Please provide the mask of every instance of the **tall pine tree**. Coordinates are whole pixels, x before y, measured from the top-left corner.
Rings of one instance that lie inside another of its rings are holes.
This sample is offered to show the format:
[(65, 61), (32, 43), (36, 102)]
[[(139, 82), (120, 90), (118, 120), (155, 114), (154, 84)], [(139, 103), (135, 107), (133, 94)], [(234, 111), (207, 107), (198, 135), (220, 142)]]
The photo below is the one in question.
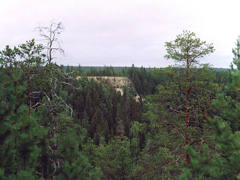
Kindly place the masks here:
[(240, 145), (239, 116), (239, 112), (240, 104), (239, 100), (240, 94), (239, 95), (240, 85), (240, 57), (239, 52), (240, 46), (240, 42), (238, 39), (236, 49), (233, 49), (234, 58), (233, 65), (237, 66), (235, 70), (232, 65), (231, 76), (232, 81), (228, 85), (227, 89), (232, 92), (233, 97), (227, 95), (222, 93), (218, 95), (216, 100), (213, 101), (214, 105), (217, 106), (219, 111), (221, 111), (220, 116), (215, 116), (214, 118), (210, 118), (207, 112), (205, 113), (205, 117), (209, 127), (211, 128), (212, 132), (210, 137), (213, 142), (210, 144), (205, 144), (202, 149), (198, 151), (191, 149), (193, 148), (188, 147), (188, 151), (191, 156), (191, 163), (189, 164), (189, 168), (185, 170), (184, 174), (182, 175), (182, 179), (230, 179), (228, 180), (236, 179), (240, 179), (240, 167), (239, 163), (240, 155)]

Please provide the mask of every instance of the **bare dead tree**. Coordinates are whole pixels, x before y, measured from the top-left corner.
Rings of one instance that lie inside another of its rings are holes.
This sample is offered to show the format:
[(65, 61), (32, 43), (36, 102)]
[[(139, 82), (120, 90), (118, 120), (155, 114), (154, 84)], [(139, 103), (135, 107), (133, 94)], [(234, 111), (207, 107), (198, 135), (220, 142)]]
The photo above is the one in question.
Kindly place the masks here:
[(38, 31), (39, 31), (39, 35), (42, 37), (41, 41), (44, 42), (44, 47), (46, 51), (47, 59), (48, 63), (51, 63), (54, 58), (57, 58), (53, 56), (55, 53), (59, 53), (64, 55), (64, 50), (63, 50), (61, 45), (62, 43), (60, 36), (63, 31), (64, 31), (64, 27), (62, 23), (63, 22), (55, 23), (53, 19), (50, 23), (50, 26), (40, 26), (35, 29)]
[[(38, 31), (41, 38), (42, 43), (43, 41), (43, 46), (46, 52), (47, 63), (46, 66), (48, 66), (48, 75), (50, 86), (49, 85), (49, 90), (45, 94), (47, 98), (48, 102), (48, 103), (43, 104), (47, 107), (48, 107), (51, 115), (51, 120), (50, 125), (52, 138), (54, 139), (53, 144), (48, 148), (52, 150), (52, 152), (56, 152), (58, 148), (57, 137), (57, 127), (58, 123), (56, 119), (57, 114), (60, 110), (60, 109), (67, 112), (69, 111), (72, 117), (72, 112), (73, 112), (72, 108), (62, 99), (57, 95), (56, 91), (58, 87), (59, 82), (59, 78), (58, 76), (62, 77), (65, 79), (71, 79), (65, 71), (64, 69), (63, 69), (55, 63), (53, 63), (53, 59), (57, 59), (57, 54), (63, 54), (64, 56), (64, 51), (61, 46), (62, 42), (60, 36), (63, 31), (64, 31), (64, 27), (62, 23), (61, 22), (57, 23), (53, 21), (51, 21), (49, 26), (40, 26), (34, 29)], [(59, 166), (60, 166), (60, 163), (58, 158), (57, 157), (54, 161), (54, 167)], [(54, 72), (58, 72), (59, 73), (54, 73)], [(55, 75), (58, 74), (57, 76)]]

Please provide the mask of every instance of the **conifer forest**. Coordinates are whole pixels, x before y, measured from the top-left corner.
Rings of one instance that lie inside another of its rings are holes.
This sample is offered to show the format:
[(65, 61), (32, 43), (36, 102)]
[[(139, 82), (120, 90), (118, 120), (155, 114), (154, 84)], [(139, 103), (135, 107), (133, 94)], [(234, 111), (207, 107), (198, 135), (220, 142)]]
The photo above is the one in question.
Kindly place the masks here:
[(0, 180), (7, 180), (142, 180), (162, 180), (173, 179), (190, 180), (194, 179), (205, 180), (229, 180), (240, 179), (240, 91), (240, 41), (236, 40), (236, 46), (232, 48), (233, 60), (229, 69), (225, 70), (216, 69), (210, 65), (201, 63), (201, 59), (215, 51), (214, 45), (200, 39), (194, 32), (184, 31), (171, 40), (165, 43), (166, 53), (164, 57), (175, 61), (176, 65), (163, 68), (125, 67), (114, 67), (110, 66), (98, 67), (64, 66), (57, 63), (58, 55), (64, 52), (59, 43), (59, 36), (62, 32), (62, 24), (58, 23), (45, 28), (39, 26), (38, 30), (40, 35), (45, 41), (38, 43), (34, 38), (12, 48), (7, 45), (0, 52)]

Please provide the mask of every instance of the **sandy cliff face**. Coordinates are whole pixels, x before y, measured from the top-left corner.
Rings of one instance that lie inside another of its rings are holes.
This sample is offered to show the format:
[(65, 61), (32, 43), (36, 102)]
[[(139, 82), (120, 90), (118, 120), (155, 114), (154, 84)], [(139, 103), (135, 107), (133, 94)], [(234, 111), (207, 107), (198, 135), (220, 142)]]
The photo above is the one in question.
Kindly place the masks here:
[[(126, 77), (122, 77), (106, 76), (87, 76), (88, 79), (93, 79), (100, 83), (104, 84), (105, 85), (110, 85), (114, 87), (116, 91), (119, 91), (123, 96), (123, 91), (125, 87), (128, 89), (132, 88), (135, 89), (133, 84), (131, 80)], [(136, 96), (136, 100), (138, 100), (139, 96), (137, 94)], [(77, 79), (82, 78), (82, 76), (78, 76)]]

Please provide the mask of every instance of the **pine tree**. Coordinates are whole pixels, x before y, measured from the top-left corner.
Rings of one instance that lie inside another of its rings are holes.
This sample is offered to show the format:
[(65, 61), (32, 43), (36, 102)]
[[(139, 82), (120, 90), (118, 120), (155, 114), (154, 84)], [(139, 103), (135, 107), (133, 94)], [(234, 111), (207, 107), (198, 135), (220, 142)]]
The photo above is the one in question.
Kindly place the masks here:
[(80, 142), (81, 142), (83, 138), (79, 137), (72, 129), (68, 128), (67, 127), (66, 135), (59, 139), (59, 149), (61, 152), (62, 158), (62, 163), (61, 167), (58, 168), (56, 175), (56, 179), (66, 179), (73, 180), (77, 179), (96, 180), (100, 179), (101, 175), (102, 175), (100, 169), (98, 168), (93, 168), (89, 162), (87, 157), (80, 152), (79, 149)]
[(122, 140), (124, 139), (125, 131), (124, 123), (121, 116), (120, 108), (120, 104), (118, 104), (117, 107), (117, 113), (116, 120), (117, 124), (116, 129), (116, 133), (119, 139)]
[[(210, 118), (207, 112), (205, 113), (205, 117), (208, 123), (208, 126), (212, 129), (212, 133), (210, 137), (213, 142), (211, 144), (207, 144), (198, 152), (189, 147), (188, 151), (192, 158), (188, 170), (187, 168), (182, 176), (182, 179), (227, 179), (240, 179), (240, 166), (238, 161), (240, 157), (240, 144), (239, 140), (240, 136), (239, 125), (239, 106), (240, 108), (239, 98), (234, 99), (221, 93), (213, 103), (218, 107), (221, 112), (222, 117), (215, 116), (214, 118)], [(240, 60), (239, 51), (240, 43), (238, 39), (237, 44), (237, 51), (233, 49), (234, 57), (233, 63), (236, 65), (237, 69), (231, 69), (231, 77), (232, 81), (228, 86), (228, 90), (232, 91), (239, 97), (240, 68)]]
[(45, 176), (38, 171), (39, 167), (39, 158), (41, 155), (41, 150), (38, 146), (42, 139), (46, 138), (47, 132), (44, 128), (40, 127), (37, 123), (38, 118), (34, 113), (29, 116), (29, 108), (23, 104), (25, 101), (24, 90), (25, 92), (27, 86), (21, 85), (21, 74), (19, 74), (18, 68), (15, 63), (14, 73), (12, 75), (12, 80), (8, 85), (8, 87), (1, 87), (0, 102), (5, 107), (1, 107), (1, 118), (2, 128), (5, 129), (1, 135), (1, 155), (0, 153), (1, 163), (0, 167), (1, 171), (1, 179), (37, 179)]
[(84, 129), (85, 127), (88, 132), (90, 127), (89, 121), (89, 118), (86, 110), (84, 110), (83, 117), (81, 123), (81, 125)]
[(133, 160), (136, 160), (140, 152), (140, 126), (143, 125), (138, 122), (134, 121), (132, 126), (131, 126), (129, 138), (130, 140), (130, 147), (131, 155)]
[[(189, 146), (191, 142), (190, 136), (188, 128), (190, 125), (190, 117), (192, 116), (191, 111), (190, 97), (192, 93), (192, 89), (191, 82), (190, 77), (191, 79), (191, 69), (194, 65), (198, 63), (198, 58), (204, 57), (204, 56), (213, 52), (214, 52), (214, 48), (212, 44), (206, 44), (206, 42), (205, 41), (201, 41), (198, 37), (196, 37), (195, 33), (187, 31), (183, 31), (183, 33), (177, 36), (177, 37), (174, 41), (166, 42), (167, 52), (165, 56), (165, 58), (174, 60), (185, 68), (185, 73), (184, 84), (182, 84), (183, 88), (178, 88), (181, 93), (182, 89), (184, 93), (179, 94), (182, 98), (185, 101), (183, 105), (184, 109), (181, 111), (184, 112), (185, 120), (185, 124), (186, 128), (185, 133), (185, 146)], [(186, 153), (185, 160), (188, 163), (190, 163), (190, 159), (189, 154)], [(177, 110), (179, 109), (174, 109)]]
[(34, 39), (30, 41), (29, 41), (25, 44), (20, 45), (18, 49), (18, 53), (20, 57), (19, 65), (22, 69), (24, 73), (27, 83), (27, 92), (28, 100), (29, 114), (31, 117), (32, 109), (32, 93), (34, 85), (37, 85), (33, 83), (36, 82), (37, 82), (37, 78), (40, 79), (40, 69), (44, 62), (42, 58), (46, 57), (45, 56), (42, 52), (43, 48), (42, 45), (36, 45)]
[[(132, 162), (131, 157), (129, 150), (129, 146), (127, 145), (125, 146), (121, 145), (118, 150), (116, 154), (116, 158), (114, 160), (116, 164), (117, 168), (117, 175), (118, 175), (120, 180), (128, 179), (128, 174), (130, 173), (131, 169)], [(125, 143), (124, 141), (123, 143)]]

